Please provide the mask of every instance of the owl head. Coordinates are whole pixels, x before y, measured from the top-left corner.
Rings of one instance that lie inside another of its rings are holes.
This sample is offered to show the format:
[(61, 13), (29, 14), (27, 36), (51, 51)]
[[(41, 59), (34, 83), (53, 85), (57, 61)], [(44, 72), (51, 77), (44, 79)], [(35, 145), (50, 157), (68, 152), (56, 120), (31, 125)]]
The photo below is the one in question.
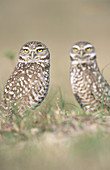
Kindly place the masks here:
[(27, 63), (36, 63), (40, 62), (45, 63), (45, 62), (49, 63), (50, 58), (50, 54), (48, 49), (43, 43), (36, 41), (30, 41), (32, 42), (28, 42), (24, 44), (21, 48), (19, 53), (19, 57), (18, 62)]
[(96, 52), (94, 47), (91, 43), (84, 41), (79, 41), (81, 42), (77, 42), (74, 46), (73, 44), (70, 54), (70, 57), (71, 61), (75, 64), (83, 63), (87, 63), (94, 62), (96, 59)]

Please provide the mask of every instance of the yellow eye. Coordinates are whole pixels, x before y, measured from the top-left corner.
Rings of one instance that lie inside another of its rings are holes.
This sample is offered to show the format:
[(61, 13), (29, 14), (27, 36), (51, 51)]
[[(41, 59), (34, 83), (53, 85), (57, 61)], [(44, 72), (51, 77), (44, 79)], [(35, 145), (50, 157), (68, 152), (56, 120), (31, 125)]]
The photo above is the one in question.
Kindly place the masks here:
[(24, 49), (25, 53), (28, 53), (30, 51), (28, 49)]
[(86, 48), (86, 51), (90, 51), (91, 50), (90, 46), (89, 48)]
[(43, 51), (43, 49), (39, 49), (37, 50), (39, 53)]
[(74, 51), (77, 52), (79, 50), (76, 48), (74, 48)]

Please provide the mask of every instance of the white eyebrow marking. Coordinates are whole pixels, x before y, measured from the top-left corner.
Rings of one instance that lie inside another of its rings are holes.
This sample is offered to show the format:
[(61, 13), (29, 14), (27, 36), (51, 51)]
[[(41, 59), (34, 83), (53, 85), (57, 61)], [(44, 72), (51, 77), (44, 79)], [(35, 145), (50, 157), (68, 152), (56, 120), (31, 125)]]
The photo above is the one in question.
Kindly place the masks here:
[(43, 50), (48, 48), (44, 47), (40, 46), (42, 47), (37, 47), (36, 50), (40, 49), (44, 49)]
[(88, 48), (94, 47), (90, 44), (86, 44), (88, 45), (85, 45), (85, 49)]
[(73, 45), (75, 46), (72, 46), (72, 48), (76, 48), (79, 49), (81, 48), (77, 45)]
[(27, 47), (23, 47), (23, 49), (30, 49)]

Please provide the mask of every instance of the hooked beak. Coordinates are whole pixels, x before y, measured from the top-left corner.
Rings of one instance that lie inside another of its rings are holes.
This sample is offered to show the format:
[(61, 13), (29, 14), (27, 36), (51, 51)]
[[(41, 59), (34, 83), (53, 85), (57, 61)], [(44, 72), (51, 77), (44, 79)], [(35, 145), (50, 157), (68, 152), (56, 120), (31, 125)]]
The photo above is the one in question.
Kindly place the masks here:
[(84, 51), (82, 49), (80, 52), (81, 58), (84, 54)]
[(35, 52), (33, 50), (31, 53), (31, 57), (34, 58), (35, 56)]

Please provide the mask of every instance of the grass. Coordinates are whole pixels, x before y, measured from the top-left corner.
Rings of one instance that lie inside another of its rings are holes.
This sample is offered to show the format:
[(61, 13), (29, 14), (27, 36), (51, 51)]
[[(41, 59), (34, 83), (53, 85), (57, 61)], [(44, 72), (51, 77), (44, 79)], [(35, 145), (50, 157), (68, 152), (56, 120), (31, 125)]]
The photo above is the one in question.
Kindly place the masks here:
[(16, 170), (28, 170), (33, 169), (44, 170), (42, 169), (54, 170), (59, 169), (63, 170), (70, 169), (68, 170), (79, 169), (77, 170), (83, 169), (87, 170), (100, 169), (109, 169), (110, 145), (110, 130), (109, 126), (110, 122), (110, 118), (105, 116), (106, 117), (102, 119), (101, 117), (96, 118), (95, 116), (88, 115), (80, 111), (78, 113), (78, 108), (72, 105), (71, 110), (68, 106), (69, 104), (62, 98), (61, 90), (57, 89), (54, 91), (52, 90), (50, 94), (42, 104), (42, 105), (34, 110), (26, 110), (23, 117), (18, 114), (16, 108), (13, 111), (13, 115), (10, 119), (10, 116), (4, 118), (4, 124), (2, 124), (1, 132), (0, 147), (0, 161), (1, 169)]
[[(71, 119), (71, 117), (72, 115), (70, 111), (66, 109), (66, 103), (63, 98), (61, 92), (61, 90), (57, 89), (54, 92), (52, 91), (50, 96), (48, 96), (46, 101), (44, 101), (42, 105), (34, 110), (27, 110), (22, 114), (24, 115), (20, 115), (17, 110), (17, 106), (14, 107), (11, 115), (11, 117), (7, 110), (7, 112), (3, 111), (2, 112), (0, 116), (1, 124), (1, 128), (0, 132), (2, 137), (9, 138), (12, 133), (12, 138), (13, 137), (17, 138), (18, 135), (20, 140), (20, 137), (25, 136), (25, 138), (30, 138), (29, 134), (32, 135), (33, 133), (37, 133), (38, 135), (43, 133), (46, 131), (54, 131), (55, 126), (60, 126), (61, 124), (68, 123)], [(13, 135), (13, 134), (15, 134), (17, 135)]]
[[(2, 112), (0, 116), (0, 129), (1, 139), (7, 142), (11, 141), (16, 143), (17, 142), (25, 140), (29, 140), (33, 137), (37, 137), (41, 136), (46, 132), (51, 132), (58, 135), (59, 132), (63, 137), (72, 136), (74, 136), (74, 133), (84, 133), (93, 126), (96, 125), (100, 128), (105, 121), (105, 125), (108, 125), (109, 122), (103, 112), (103, 108), (101, 108), (101, 113), (99, 113), (99, 117), (96, 118), (96, 115), (87, 114), (82, 111), (76, 106), (71, 104), (64, 100), (62, 96), (61, 90), (62, 89), (58, 88), (55, 90), (51, 90), (50, 94), (46, 99), (40, 106), (33, 110), (32, 109), (28, 110), (25, 111), (22, 115), (18, 113), (17, 108), (17, 106), (14, 106), (11, 116), (10, 113), (9, 113), (2, 110), (0, 111)], [(94, 130), (97, 130), (96, 126)]]
[(78, 111), (77, 106), (71, 104), (64, 100), (62, 96), (61, 90), (58, 88), (50, 93), (40, 107), (39, 107), (34, 110), (27, 110), (24, 112), (24, 116), (18, 114), (17, 107), (14, 107), (12, 116), (8, 115), (4, 112), (0, 115), (1, 124), (0, 133), (0, 165), (2, 170), (8, 169), (9, 170), (25, 170), (36, 169), (41, 170), (46, 169), (51, 170), (62, 169), (66, 170), (67, 169), (73, 170), (71, 169), (88, 169), (92, 170), (95, 169), (105, 169), (109, 168), (110, 144), (110, 130), (109, 126), (110, 122), (110, 118), (105, 116), (104, 118), (92, 116), (85, 113), (80, 110)]

